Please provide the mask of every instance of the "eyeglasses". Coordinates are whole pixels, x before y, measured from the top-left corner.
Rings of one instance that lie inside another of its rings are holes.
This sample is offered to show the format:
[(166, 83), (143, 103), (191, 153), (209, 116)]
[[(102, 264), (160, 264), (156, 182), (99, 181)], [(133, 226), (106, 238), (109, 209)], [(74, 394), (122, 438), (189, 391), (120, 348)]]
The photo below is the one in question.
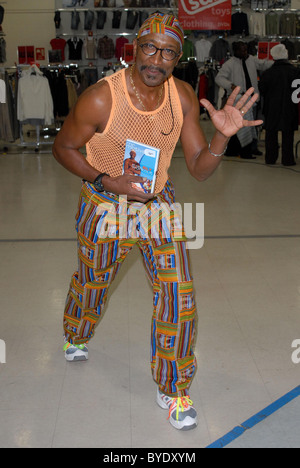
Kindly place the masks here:
[(153, 56), (158, 52), (156, 51), (160, 51), (161, 56), (164, 60), (168, 61), (172, 61), (180, 55), (180, 53), (176, 53), (174, 50), (167, 48), (159, 48), (154, 45), (155, 44), (149, 43), (145, 43), (141, 44), (138, 44), (141, 48), (144, 54), (149, 56)]

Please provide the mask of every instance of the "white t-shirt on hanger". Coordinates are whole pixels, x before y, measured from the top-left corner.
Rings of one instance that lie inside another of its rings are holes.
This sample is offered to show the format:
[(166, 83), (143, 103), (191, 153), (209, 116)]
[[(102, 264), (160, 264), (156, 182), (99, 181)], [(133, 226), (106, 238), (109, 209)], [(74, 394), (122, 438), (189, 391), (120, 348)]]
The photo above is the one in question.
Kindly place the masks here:
[(0, 79), (0, 103), (6, 103), (6, 85), (4, 80)]

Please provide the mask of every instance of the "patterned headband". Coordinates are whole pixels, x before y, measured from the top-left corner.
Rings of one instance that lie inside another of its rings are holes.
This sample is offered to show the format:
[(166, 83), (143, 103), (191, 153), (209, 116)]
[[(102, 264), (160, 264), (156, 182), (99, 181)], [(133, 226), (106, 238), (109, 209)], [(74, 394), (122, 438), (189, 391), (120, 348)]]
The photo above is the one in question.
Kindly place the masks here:
[(175, 16), (159, 13), (155, 13), (150, 15), (142, 25), (138, 33), (137, 37), (138, 39), (143, 36), (152, 33), (159, 33), (168, 35), (173, 38), (179, 43), (182, 51), (184, 39), (184, 33), (180, 24), (178, 20)]

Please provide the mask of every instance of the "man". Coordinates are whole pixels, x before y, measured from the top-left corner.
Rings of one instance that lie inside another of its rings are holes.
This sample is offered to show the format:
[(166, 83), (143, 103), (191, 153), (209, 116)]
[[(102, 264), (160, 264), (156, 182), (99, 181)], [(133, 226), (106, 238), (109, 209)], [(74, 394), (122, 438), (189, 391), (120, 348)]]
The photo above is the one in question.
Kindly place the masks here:
[(126, 158), (124, 162), (124, 173), (127, 174), (140, 175), (141, 173), (141, 171), (140, 164), (135, 160), (136, 156), (136, 152), (133, 150), (131, 150), (129, 154), (130, 156), (130, 158)]
[(263, 73), (259, 86), (260, 91), (263, 97), (263, 112), (265, 119), (264, 126), (266, 131), (265, 146), (266, 150), (265, 157), (266, 164), (276, 164), (279, 155), (278, 132), (282, 131), (282, 165), (287, 166), (292, 166), (296, 164), (294, 156), (294, 133), (298, 128), (298, 104), (292, 101), (292, 94), (293, 90), (292, 85), (293, 81), (299, 77), (299, 72), (297, 68), (288, 62), (288, 51), (283, 44), (278, 44), (271, 49), (271, 54), (275, 62), (270, 69)]
[[(196, 312), (192, 281), (184, 233), (177, 235), (175, 217), (169, 217), (171, 229), (166, 226), (164, 207), (174, 203), (174, 189), (168, 177), (168, 169), (177, 142), (180, 137), (188, 169), (197, 180), (205, 181), (219, 165), (229, 137), (244, 126), (252, 126), (262, 123), (244, 121), (243, 116), (257, 99), (257, 95), (251, 96), (253, 88), (233, 106), (238, 90), (234, 91), (223, 111), (216, 111), (208, 101), (203, 101), (216, 128), (209, 146), (199, 125), (199, 107), (196, 95), (190, 85), (171, 76), (182, 54), (183, 32), (176, 17), (159, 13), (149, 17), (143, 24), (134, 43), (135, 64), (129, 69), (124, 69), (90, 87), (80, 98), (68, 117), (54, 143), (53, 154), (63, 166), (84, 180), (77, 215), (77, 225), (79, 248), (79, 266), (72, 278), (64, 314), (65, 354), (68, 361), (88, 359), (87, 343), (92, 337), (106, 300), (108, 288), (133, 245), (138, 245), (141, 251), (146, 271), (153, 287), (153, 314), (151, 336), (151, 371), (158, 386), (157, 402), (160, 407), (169, 410), (169, 421), (175, 428), (185, 430), (193, 428), (197, 425), (197, 415), (189, 396), (189, 388), (196, 369), (196, 362), (193, 350)], [(133, 187), (133, 182), (144, 181), (140, 176), (122, 174), (123, 157), (127, 138), (160, 149), (160, 154), (154, 194), (142, 193)], [(121, 235), (121, 196), (127, 199), (128, 226), (137, 221), (137, 236)], [(132, 207), (138, 202), (143, 214), (153, 212), (148, 233), (142, 216), (137, 218)], [(87, 144), (87, 160), (78, 149)]]
[[(215, 79), (217, 85), (224, 89), (228, 95), (239, 85), (241, 94), (244, 94), (247, 89), (253, 86), (255, 93), (259, 93), (258, 84), (258, 70), (263, 71), (270, 67), (273, 62), (265, 60), (259, 60), (258, 58), (248, 54), (248, 48), (246, 43), (239, 41), (232, 44), (234, 56), (224, 63), (217, 75)], [(263, 155), (257, 148), (257, 134), (255, 128), (249, 128), (238, 131), (237, 136), (233, 136), (229, 144), (226, 154), (234, 156), (239, 155), (245, 159), (255, 159), (255, 155)], [(251, 109), (249, 113), (245, 118), (253, 120), (253, 110)]]

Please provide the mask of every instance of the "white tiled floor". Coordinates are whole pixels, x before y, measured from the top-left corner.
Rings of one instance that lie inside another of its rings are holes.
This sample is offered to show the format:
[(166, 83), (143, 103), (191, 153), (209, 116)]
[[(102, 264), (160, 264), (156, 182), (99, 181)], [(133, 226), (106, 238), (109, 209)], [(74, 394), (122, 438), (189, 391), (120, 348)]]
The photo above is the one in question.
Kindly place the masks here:
[[(199, 317), (197, 345), (198, 370), (191, 388), (191, 396), (199, 413), (199, 426), (193, 431), (182, 433), (171, 428), (166, 415), (155, 403), (155, 385), (151, 377), (149, 361), (149, 340), (152, 295), (145, 277), (138, 251), (134, 251), (125, 263), (112, 289), (106, 313), (90, 346), (90, 360), (85, 363), (67, 363), (62, 352), (62, 312), (71, 274), (76, 267), (76, 246), (74, 220), (80, 185), (80, 181), (60, 167), (50, 154), (0, 154), (0, 338), (6, 342), (6, 364), (0, 364), (0, 447), (174, 447), (204, 448), (283, 395), (299, 385), (300, 366), (292, 363), (292, 341), (300, 337), (300, 170), (298, 165), (292, 169), (265, 166), (261, 157), (254, 161), (227, 158), (215, 174), (205, 183), (199, 184), (187, 172), (180, 148), (177, 148), (170, 173), (177, 189), (177, 202), (205, 203), (205, 242), (203, 248), (190, 251), (194, 276)], [(274, 414), (270, 420), (252, 429), (232, 446), (299, 446), (299, 417), (300, 403), (296, 400), (288, 406), (288, 415)], [(210, 134), (210, 122), (203, 122), (204, 127)]]

